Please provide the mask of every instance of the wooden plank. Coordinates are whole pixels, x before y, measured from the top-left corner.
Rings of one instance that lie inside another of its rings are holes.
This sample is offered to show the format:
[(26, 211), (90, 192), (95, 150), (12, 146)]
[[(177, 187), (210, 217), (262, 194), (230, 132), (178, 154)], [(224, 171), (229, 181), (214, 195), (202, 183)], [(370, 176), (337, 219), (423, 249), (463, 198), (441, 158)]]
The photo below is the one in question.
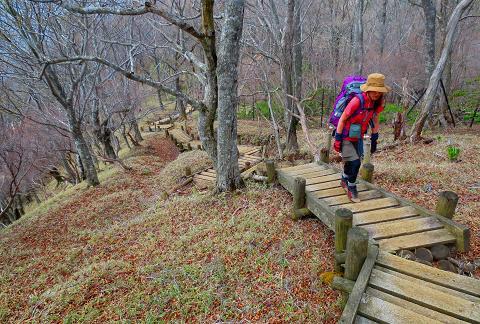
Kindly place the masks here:
[[(480, 298), (459, 291), (454, 289), (449, 288), (416, 278), (399, 272), (398, 271), (386, 268), (376, 264), (375, 268), (386, 273), (393, 275), (397, 277), (402, 278), (410, 282), (419, 286), (423, 286), (438, 290), (451, 295), (456, 296), (463, 299), (480, 304)], [(480, 284), (480, 280), (479, 282), (476, 284)]]
[[(349, 203), (350, 201), (344, 190), (342, 196), (328, 197), (330, 198), (321, 199), (325, 202), (330, 206)], [(382, 195), (379, 191), (375, 190), (369, 190), (367, 191), (359, 192), (359, 197), (361, 201), (365, 201), (382, 197)]]
[(377, 199), (369, 200), (368, 201), (357, 203), (351, 203), (339, 205), (331, 208), (337, 209), (340, 208), (345, 208), (349, 209), (354, 213), (362, 212), (390, 207), (398, 205), (398, 201), (393, 198), (381, 198)]
[(372, 211), (361, 213), (355, 214), (353, 221), (353, 225), (361, 225), (372, 224), (387, 221), (402, 219), (419, 215), (415, 208), (408, 206), (396, 208), (390, 208)]
[(374, 268), (370, 278), (370, 286), (382, 291), (425, 307), (428, 307), (434, 310), (462, 320), (478, 323), (480, 323), (480, 304), (463, 299), (430, 287), (420, 286), (412, 282), (381, 271)]
[(365, 316), (381, 323), (404, 324), (408, 323), (423, 324), (437, 324), (441, 322), (422, 315), (410, 310), (365, 293), (362, 298), (358, 313), (363, 316)]
[(383, 267), (394, 270), (401, 273), (426, 281), (465, 293), (473, 296), (480, 297), (480, 281), (473, 278), (456, 274), (438, 269), (433, 267), (409, 260), (384, 252), (380, 252), (376, 262)]
[(310, 172), (298, 175), (294, 175), (294, 177), (297, 176), (299, 176), (307, 180), (311, 178), (314, 178), (329, 175), (337, 173), (333, 170), (319, 170), (321, 169)]
[(306, 191), (308, 191), (312, 192), (321, 190), (334, 188), (341, 187), (340, 182), (337, 180), (333, 181), (331, 181), (323, 183), (306, 186)]
[(362, 316), (358, 315), (355, 318), (354, 324), (372, 324), (379, 323), (374, 321), (373, 321)]
[(377, 245), (369, 244), (368, 249), (367, 258), (366, 258), (356, 281), (352, 291), (349, 296), (347, 303), (344, 309), (341, 317), (339, 323), (350, 324), (354, 322), (362, 297), (366, 288), (379, 251)]
[(286, 174), (294, 177), (298, 176), (302, 176), (302, 178), (304, 174), (307, 174), (316, 172), (327, 171), (327, 170), (333, 172), (331, 173), (335, 173), (335, 171), (333, 170), (331, 170), (317, 166), (311, 166), (313, 167), (306, 168), (299, 170), (295, 170), (286, 172)]
[(445, 323), (457, 324), (468, 323), (466, 322), (447, 315), (419, 305), (395, 296), (370, 287), (366, 288), (366, 294), (370, 295), (385, 301), (396, 305), (409, 310), (438, 321)]
[(412, 249), (414, 248), (432, 246), (438, 244), (446, 244), (453, 243), (457, 240), (447, 229), (443, 229), (436, 230), (413, 234), (394, 237), (381, 240), (378, 241), (381, 249), (387, 251), (396, 251), (402, 249)]
[[(346, 193), (345, 189), (344, 189), (340, 186), (337, 188), (327, 189), (314, 192), (313, 193), (314, 196), (318, 198), (324, 198), (345, 195)], [(359, 184), (358, 186), (357, 184), (357, 189), (359, 192), (368, 190), (369, 189), (365, 186), (361, 184)]]
[(440, 223), (436, 218), (430, 217), (421, 217), (423, 218), (401, 220), (360, 226), (368, 231), (370, 236), (375, 239), (381, 239), (416, 233), (443, 228), (443, 224)]
[(318, 164), (316, 163), (307, 163), (309, 164), (304, 164), (290, 167), (284, 168), (279, 169), (284, 172), (289, 172), (295, 170), (300, 170), (312, 167), (318, 166)]
[(340, 180), (341, 178), (341, 174), (337, 173), (334, 174), (326, 175), (308, 179), (306, 179), (306, 185), (310, 185), (314, 184), (327, 182), (329, 181)]

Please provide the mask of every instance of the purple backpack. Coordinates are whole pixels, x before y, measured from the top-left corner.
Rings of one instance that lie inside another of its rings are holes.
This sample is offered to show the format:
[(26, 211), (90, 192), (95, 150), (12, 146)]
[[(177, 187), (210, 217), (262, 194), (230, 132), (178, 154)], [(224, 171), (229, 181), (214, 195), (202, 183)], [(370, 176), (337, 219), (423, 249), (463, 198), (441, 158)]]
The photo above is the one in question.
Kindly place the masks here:
[[(340, 94), (337, 97), (335, 101), (334, 107), (329, 119), (329, 123), (333, 125), (336, 129), (340, 118), (346, 107), (353, 97), (357, 95), (362, 93), (360, 86), (366, 82), (366, 78), (362, 76), (348, 76), (344, 79)], [(363, 104), (363, 97), (359, 96), (362, 106)]]

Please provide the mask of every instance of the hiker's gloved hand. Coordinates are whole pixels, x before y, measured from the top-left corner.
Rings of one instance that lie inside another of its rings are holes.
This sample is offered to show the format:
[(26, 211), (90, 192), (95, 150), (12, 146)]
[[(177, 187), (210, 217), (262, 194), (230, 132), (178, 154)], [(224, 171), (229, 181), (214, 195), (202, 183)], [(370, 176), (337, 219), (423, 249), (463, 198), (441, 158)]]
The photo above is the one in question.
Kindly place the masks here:
[(375, 133), (371, 134), (371, 154), (375, 153), (377, 150), (377, 142), (379, 135), (378, 133)]
[(336, 152), (341, 153), (341, 148), (343, 139), (342, 134), (336, 133), (335, 132), (335, 136), (334, 149)]

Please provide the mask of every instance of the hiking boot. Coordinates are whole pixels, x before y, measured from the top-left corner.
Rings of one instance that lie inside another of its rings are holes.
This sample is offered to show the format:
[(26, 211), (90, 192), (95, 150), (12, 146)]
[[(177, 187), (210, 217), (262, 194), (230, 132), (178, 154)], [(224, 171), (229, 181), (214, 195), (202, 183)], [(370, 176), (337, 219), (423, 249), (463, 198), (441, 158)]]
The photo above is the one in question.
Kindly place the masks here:
[(358, 196), (358, 193), (356, 184), (350, 185), (352, 184), (348, 184), (347, 189), (347, 193), (348, 197), (352, 202), (356, 203), (360, 202), (360, 200)]
[(342, 174), (340, 183), (342, 187), (345, 191), (349, 191), (347, 190), (348, 182), (348, 181), (346, 177), (345, 178), (343, 174)]

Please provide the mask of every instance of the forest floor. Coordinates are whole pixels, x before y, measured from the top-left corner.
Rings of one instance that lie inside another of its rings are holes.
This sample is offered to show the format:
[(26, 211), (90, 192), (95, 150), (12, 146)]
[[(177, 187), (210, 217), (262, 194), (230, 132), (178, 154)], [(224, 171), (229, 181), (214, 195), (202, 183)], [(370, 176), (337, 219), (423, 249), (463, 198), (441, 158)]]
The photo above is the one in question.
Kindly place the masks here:
[(194, 165), (194, 171), (205, 168), (209, 163), (205, 153), (194, 151), (180, 154), (172, 143), (156, 133), (147, 139), (124, 160), (133, 169), (130, 173), (112, 166), (100, 173), (101, 185), (90, 189), (83, 184), (67, 188), (37, 206), (33, 206), (20, 221), (0, 233), (0, 322), (65, 322), (90, 321), (158, 322), (175, 320), (185, 322), (214, 322), (235, 321), (266, 322), (335, 322), (342, 309), (340, 294), (321, 282), (319, 274), (333, 269), (333, 234), (315, 218), (295, 223), (289, 219), (291, 196), (280, 187), (270, 187), (249, 183), (246, 188), (233, 194), (217, 196), (188, 187), (165, 200), (160, 199), (160, 193), (173, 187), (182, 180), (183, 166)]
[[(206, 168), (209, 164), (206, 153), (194, 151), (180, 154), (175, 146), (158, 133), (151, 133), (142, 144), (125, 155), (125, 163), (133, 168), (129, 173), (110, 165), (100, 173), (101, 186), (88, 189), (85, 184), (63, 187), (40, 204), (30, 206), (22, 219), (0, 233), (0, 322), (66, 322), (89, 321), (158, 322), (169, 321), (194, 322), (310, 322), (333, 323), (339, 318), (343, 303), (343, 297), (321, 281), (321, 274), (333, 270), (333, 234), (317, 218), (293, 222), (290, 217), (292, 198), (282, 187), (248, 183), (244, 189), (234, 193), (215, 196), (207, 191), (201, 192), (190, 186), (178, 190), (167, 199), (161, 198), (162, 191), (171, 189), (181, 182), (185, 165), (192, 165), (194, 171)], [(480, 162), (479, 127), (440, 134), (427, 134), (435, 140), (429, 145), (403, 145), (374, 155), (375, 183), (433, 211), (439, 191), (452, 190), (459, 194), (460, 200), (454, 220), (469, 226), (472, 230), (471, 251), (456, 257), (468, 260), (480, 258), (480, 181), (478, 169)], [(239, 133), (251, 136), (248, 140), (261, 142), (268, 130), (268, 125), (253, 121), (240, 121)], [(445, 149), (450, 143), (460, 147), (460, 162), (449, 162)], [(320, 144), (324, 139), (324, 132), (312, 130), (312, 135)], [(388, 136), (383, 136), (381, 144), (388, 142)]]

